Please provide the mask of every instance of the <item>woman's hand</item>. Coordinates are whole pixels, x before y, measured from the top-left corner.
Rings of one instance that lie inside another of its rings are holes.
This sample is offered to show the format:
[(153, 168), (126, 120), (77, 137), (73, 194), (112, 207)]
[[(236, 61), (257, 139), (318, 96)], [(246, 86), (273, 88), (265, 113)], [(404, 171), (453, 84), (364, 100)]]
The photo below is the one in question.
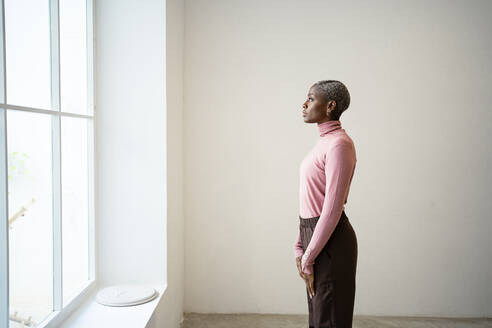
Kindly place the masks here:
[(314, 272), (313, 274), (309, 274), (303, 273), (303, 274), (306, 284), (307, 289), (310, 296), (312, 299), (315, 295), (314, 286)]
[(303, 271), (302, 273), (302, 269), (301, 262), (302, 256), (300, 256), (296, 258), (296, 261), (298, 270), (300, 277), (304, 280), (302, 281), (306, 281), (305, 278)]
[(307, 274), (302, 271), (302, 266), (301, 262), (302, 256), (296, 258), (296, 261), (299, 274), (306, 284), (307, 289), (309, 294), (311, 298), (315, 296), (314, 285), (314, 274)]

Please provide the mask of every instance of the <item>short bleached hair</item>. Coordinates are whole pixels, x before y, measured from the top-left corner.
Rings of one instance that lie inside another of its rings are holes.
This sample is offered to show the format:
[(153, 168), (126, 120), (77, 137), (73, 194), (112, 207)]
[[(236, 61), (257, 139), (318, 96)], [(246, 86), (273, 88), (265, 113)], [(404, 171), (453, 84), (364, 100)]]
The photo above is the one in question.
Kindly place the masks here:
[(345, 85), (341, 82), (336, 80), (323, 80), (316, 82), (313, 86), (319, 95), (323, 98), (325, 102), (332, 100), (334, 100), (336, 103), (335, 109), (331, 113), (331, 120), (339, 120), (343, 112), (349, 107), (350, 103), (350, 95), (348, 90)]

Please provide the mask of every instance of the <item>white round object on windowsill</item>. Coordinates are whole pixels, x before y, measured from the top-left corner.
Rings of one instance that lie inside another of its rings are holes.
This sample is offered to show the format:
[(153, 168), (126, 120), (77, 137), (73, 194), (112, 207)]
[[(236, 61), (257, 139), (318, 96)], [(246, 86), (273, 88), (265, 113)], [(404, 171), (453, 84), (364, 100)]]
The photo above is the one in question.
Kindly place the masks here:
[(150, 287), (137, 285), (116, 285), (114, 286), (106, 287), (98, 292), (96, 298), (97, 302), (103, 305), (110, 306), (131, 306), (145, 303), (150, 301), (154, 299), (158, 294), (155, 289)]

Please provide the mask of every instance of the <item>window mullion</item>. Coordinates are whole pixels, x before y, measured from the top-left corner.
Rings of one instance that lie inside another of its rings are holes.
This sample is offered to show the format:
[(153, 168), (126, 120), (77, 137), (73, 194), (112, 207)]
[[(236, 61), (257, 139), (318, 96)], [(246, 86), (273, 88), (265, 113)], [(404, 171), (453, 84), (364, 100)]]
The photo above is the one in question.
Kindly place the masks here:
[(7, 102), (6, 85), (6, 50), (5, 43), (6, 45), (5, 36), (5, 25), (4, 0), (0, 0), (0, 39), (0, 57), (1, 61), (0, 66), (0, 102), (4, 104), (8, 103)]
[(0, 191), (0, 223), (1, 221), (0, 228), (0, 327), (9, 327), (9, 269), (9, 254), (8, 213), (8, 184), (7, 161), (7, 145), (6, 122), (6, 109), (0, 109)]
[[(63, 281), (62, 270), (63, 266), (62, 259), (62, 212), (61, 171), (61, 117), (58, 115), (52, 115), (52, 179), (53, 201), (53, 311), (61, 311), (63, 304)], [(50, 0), (50, 16), (51, 72), (51, 108), (56, 111), (60, 111), (60, 52), (59, 17), (59, 0)]]
[[(9, 327), (9, 249), (8, 208), (8, 174), (7, 169), (8, 165), (7, 146), (7, 132), (6, 109), (2, 108), (0, 111), (0, 210), (0, 300), (0, 327)], [(6, 103), (6, 76), (5, 46), (4, 1), (0, 0), (0, 82), (0, 98), (1, 102)]]
[(94, 64), (94, 46), (95, 42), (94, 25), (94, 13), (93, 4), (94, 0), (86, 0), (86, 34), (87, 56), (87, 102), (88, 106), (87, 111), (87, 115), (94, 116)]
[[(95, 180), (94, 166), (95, 160), (94, 156), (95, 151), (94, 142), (94, 129), (95, 123), (94, 118), (87, 120), (88, 163), (88, 226), (88, 276), (89, 280), (96, 279), (95, 237), (95, 206), (94, 202), (95, 194), (95, 188), (94, 184)], [(94, 115), (94, 67), (93, 63), (94, 53), (94, 33), (93, 20), (94, 16), (93, 5), (93, 0), (86, 0), (86, 18), (87, 70), (87, 102), (88, 106), (87, 111), (88, 115)]]
[(53, 311), (60, 311), (62, 307), (62, 253), (62, 207), (61, 184), (61, 116), (52, 116), (52, 179), (53, 201)]
[(88, 168), (88, 216), (88, 280), (96, 279), (95, 236), (96, 227), (95, 224), (95, 206), (94, 202), (95, 190), (94, 181), (95, 183), (94, 164), (94, 152), (95, 154), (94, 145), (94, 120), (87, 120), (87, 132)]
[(51, 106), (52, 110), (60, 111), (60, 52), (59, 19), (59, 0), (50, 0), (50, 29), (51, 33), (50, 37), (51, 55)]
[(0, 209), (2, 209), (0, 213), (0, 297), (0, 327), (9, 327), (9, 265), (9, 254), (8, 211), (8, 184), (7, 161), (6, 109), (0, 109), (0, 191)]

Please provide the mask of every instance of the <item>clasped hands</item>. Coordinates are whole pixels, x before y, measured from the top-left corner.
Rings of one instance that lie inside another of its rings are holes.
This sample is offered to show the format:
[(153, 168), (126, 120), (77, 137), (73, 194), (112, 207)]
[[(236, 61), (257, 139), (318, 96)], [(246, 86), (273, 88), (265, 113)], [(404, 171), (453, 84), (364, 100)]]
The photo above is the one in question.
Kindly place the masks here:
[(310, 297), (311, 298), (315, 296), (314, 285), (314, 273), (312, 274), (307, 274), (302, 271), (302, 266), (301, 262), (302, 256), (300, 256), (296, 258), (296, 262), (299, 274), (306, 284), (307, 289)]

